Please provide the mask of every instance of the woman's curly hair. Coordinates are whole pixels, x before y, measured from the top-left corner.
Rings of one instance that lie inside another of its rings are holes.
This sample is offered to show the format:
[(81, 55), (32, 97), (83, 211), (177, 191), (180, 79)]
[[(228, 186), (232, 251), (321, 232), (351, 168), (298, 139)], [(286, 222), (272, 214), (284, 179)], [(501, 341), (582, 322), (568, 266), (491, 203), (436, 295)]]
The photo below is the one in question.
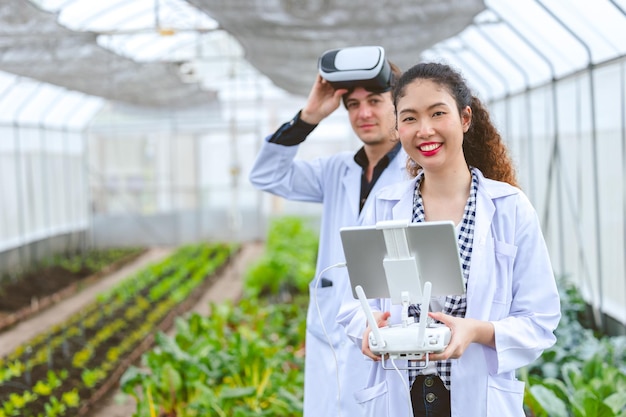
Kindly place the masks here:
[[(447, 65), (439, 63), (421, 63), (412, 67), (401, 76), (396, 85), (393, 95), (394, 105), (397, 109), (398, 100), (406, 94), (406, 86), (417, 79), (428, 79), (445, 88), (455, 100), (460, 115), (463, 109), (468, 105), (472, 110), (472, 118), (470, 126), (463, 139), (463, 149), (467, 165), (479, 168), (485, 177), (505, 182), (518, 187), (516, 173), (507, 149), (498, 131), (493, 124), (488, 112), (480, 100), (473, 95), (466, 82), (460, 74)], [(410, 174), (415, 176), (421, 168), (416, 162), (409, 158), (407, 162), (407, 168)]]

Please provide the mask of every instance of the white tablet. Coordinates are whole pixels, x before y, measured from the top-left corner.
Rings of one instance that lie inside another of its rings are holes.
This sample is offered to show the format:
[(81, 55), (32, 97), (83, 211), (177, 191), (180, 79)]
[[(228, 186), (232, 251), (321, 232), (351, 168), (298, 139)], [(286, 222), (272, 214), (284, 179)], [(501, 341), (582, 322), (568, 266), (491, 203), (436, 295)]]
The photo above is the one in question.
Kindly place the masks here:
[[(354, 298), (357, 298), (355, 287), (360, 284), (368, 298), (391, 298), (394, 304), (399, 304), (400, 293), (390, 294), (390, 288), (400, 288), (410, 292), (412, 301), (421, 296), (421, 291), (426, 281), (432, 282), (432, 296), (459, 295), (465, 293), (462, 270), (455, 226), (452, 221), (440, 221), (413, 223), (406, 221), (389, 221), (370, 226), (343, 227), (340, 232), (348, 271)], [(401, 271), (414, 269), (415, 273), (398, 273), (397, 269), (389, 268), (389, 260), (399, 260), (403, 263)], [(388, 278), (396, 282), (387, 283)]]

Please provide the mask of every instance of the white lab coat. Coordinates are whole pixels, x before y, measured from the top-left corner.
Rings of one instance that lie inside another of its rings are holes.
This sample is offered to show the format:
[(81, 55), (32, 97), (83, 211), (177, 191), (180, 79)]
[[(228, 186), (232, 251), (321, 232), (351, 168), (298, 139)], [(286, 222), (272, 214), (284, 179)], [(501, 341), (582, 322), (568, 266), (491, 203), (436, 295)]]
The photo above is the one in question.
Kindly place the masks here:
[[(555, 343), (554, 331), (560, 319), (560, 301), (551, 265), (536, 213), (525, 195), (518, 189), (507, 184), (486, 179), (479, 172), (479, 184), (476, 206), (476, 217), (470, 275), (468, 280), (466, 317), (493, 322), (495, 329), (496, 349), (478, 344), (470, 344), (460, 359), (452, 360), (451, 379), (451, 408), (453, 417), (524, 417), (523, 402), (524, 382), (516, 379), (515, 370), (532, 362)], [(412, 416), (407, 390), (407, 372), (401, 371), (402, 377), (394, 370), (384, 370), (379, 362), (375, 362), (366, 388), (356, 394), (362, 408), (359, 416)], [(378, 220), (411, 219), (415, 179), (386, 188), (376, 196), (373, 209), (366, 214), (363, 224), (373, 224)], [(359, 303), (350, 301), (343, 304), (337, 320), (345, 327), (350, 338), (360, 347), (366, 321)], [(390, 304), (390, 299), (369, 300), (374, 311), (391, 311), (392, 324), (399, 322), (401, 306)]]
[[(334, 282), (332, 286), (321, 288), (319, 275), (323, 270), (335, 264), (345, 262), (339, 231), (340, 227), (360, 224), (359, 204), (362, 169), (354, 160), (354, 152), (344, 152), (310, 161), (295, 159), (298, 146), (285, 146), (265, 141), (248, 178), (256, 188), (270, 192), (290, 200), (323, 203), (316, 277), (312, 277), (310, 285), (310, 301), (307, 314), (305, 368), (304, 417), (338, 416), (347, 417), (357, 416), (360, 408), (355, 401), (354, 392), (365, 387), (372, 362), (365, 359), (358, 348), (348, 339), (343, 329), (335, 320), (344, 296), (352, 299), (351, 287), (347, 275), (341, 272), (342, 268), (332, 268), (322, 275)], [(407, 157), (402, 148), (376, 183), (365, 206), (369, 204), (375, 192), (385, 186), (408, 178), (405, 167)], [(323, 319), (323, 326), (318, 311), (318, 305)], [(333, 343), (331, 349), (329, 338)]]

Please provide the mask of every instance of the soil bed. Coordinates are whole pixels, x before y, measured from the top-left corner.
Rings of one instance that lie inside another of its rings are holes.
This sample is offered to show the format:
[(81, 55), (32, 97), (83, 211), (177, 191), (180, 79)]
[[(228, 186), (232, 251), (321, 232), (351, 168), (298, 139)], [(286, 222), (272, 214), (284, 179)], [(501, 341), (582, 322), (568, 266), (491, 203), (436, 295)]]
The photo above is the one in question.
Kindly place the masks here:
[(56, 303), (79, 291), (83, 287), (89, 285), (105, 275), (114, 272), (135, 259), (145, 252), (145, 249), (132, 249), (124, 252), (126, 254), (98, 270), (85, 264), (71, 270), (59, 265), (42, 266), (36, 269), (24, 273), (13, 279), (5, 279), (0, 282), (0, 331), (11, 326)]

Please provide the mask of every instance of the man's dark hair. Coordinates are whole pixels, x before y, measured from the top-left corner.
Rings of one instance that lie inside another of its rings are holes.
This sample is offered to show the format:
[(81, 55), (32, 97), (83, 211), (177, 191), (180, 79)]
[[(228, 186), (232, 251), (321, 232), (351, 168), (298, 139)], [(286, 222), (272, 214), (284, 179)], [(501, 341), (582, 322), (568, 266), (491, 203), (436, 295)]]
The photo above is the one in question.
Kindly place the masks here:
[[(371, 89), (365, 86), (362, 87), (367, 91), (378, 94), (390, 91), (393, 91), (396, 85), (402, 74), (402, 72), (398, 66), (390, 61), (387, 61), (389, 64), (391, 70), (389, 75), (389, 79), (386, 84), (384, 88), (380, 89)], [(349, 89), (342, 97), (343, 103), (346, 107), (346, 101), (349, 95), (353, 92), (355, 88), (360, 87), (358, 84), (354, 87)]]

